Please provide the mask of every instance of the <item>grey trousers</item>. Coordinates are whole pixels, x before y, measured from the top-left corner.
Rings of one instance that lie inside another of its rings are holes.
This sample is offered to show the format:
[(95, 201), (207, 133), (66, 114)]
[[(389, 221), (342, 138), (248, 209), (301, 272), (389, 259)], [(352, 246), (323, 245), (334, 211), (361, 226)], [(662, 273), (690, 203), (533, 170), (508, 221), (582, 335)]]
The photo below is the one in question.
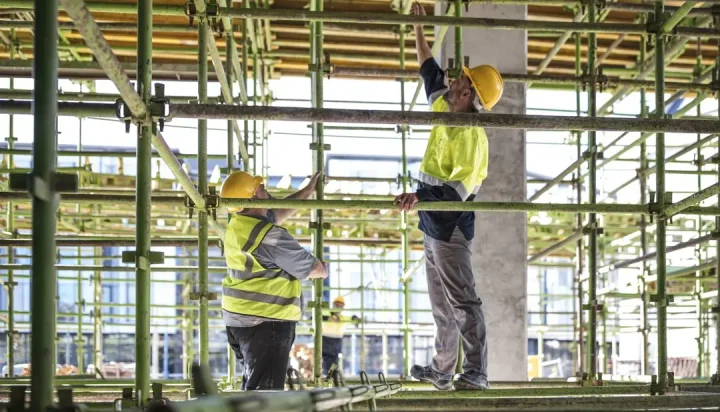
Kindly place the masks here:
[(464, 372), (477, 372), (487, 376), (487, 363), (488, 355), (486, 330), (482, 303), (476, 292), (471, 260), (471, 241), (466, 240), (460, 230), (456, 228), (449, 242), (441, 241), (425, 236), (424, 241), (427, 281), (432, 311), (437, 328), (435, 343), (436, 354), (433, 359), (432, 368), (444, 374), (454, 374), (458, 359), (458, 352), (461, 336), (465, 358), (462, 366)]

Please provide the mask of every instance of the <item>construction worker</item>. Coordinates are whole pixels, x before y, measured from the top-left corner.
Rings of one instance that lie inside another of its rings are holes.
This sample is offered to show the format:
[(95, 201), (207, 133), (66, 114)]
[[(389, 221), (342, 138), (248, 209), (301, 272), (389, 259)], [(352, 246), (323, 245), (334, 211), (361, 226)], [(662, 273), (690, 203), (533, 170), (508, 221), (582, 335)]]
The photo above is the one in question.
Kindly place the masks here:
[[(487, 338), (482, 304), (476, 292), (471, 259), (471, 241), (474, 235), (474, 212), (453, 212), (419, 211), (420, 228), (424, 233), (425, 261), (430, 302), (437, 329), (435, 343), (436, 353), (430, 366), (414, 365), (410, 374), (418, 380), (429, 382), (439, 389), (487, 389)], [(484, 129), (477, 127), (457, 127), (435, 126), (432, 130), (418, 176), (419, 184), (416, 193), (405, 193), (394, 199), (399, 209), (409, 211), (419, 202), (434, 201), (472, 201), (488, 171), (488, 142)], [(492, 109), (499, 100), (503, 91), (503, 79), (493, 66), (483, 65), (472, 68), (463, 67), (461, 76), (448, 84), (445, 73), (435, 60), (425, 38), (422, 25), (416, 24), (415, 29), (418, 61), (428, 100), (434, 112), (452, 112), (473, 114)], [(463, 373), (459, 374), (453, 384), (453, 376), (458, 360), (458, 350), (461, 336), (464, 352)], [(425, 15), (424, 8), (416, 2), (411, 9), (414, 15)]]
[(338, 296), (333, 302), (333, 309), (323, 311), (323, 328), (322, 332), (323, 336), (322, 354), (323, 360), (323, 374), (327, 375), (333, 364), (340, 368), (339, 360), (339, 356), (342, 352), (343, 339), (345, 334), (345, 329), (348, 323), (359, 324), (360, 318), (354, 315), (351, 318), (341, 315), (345, 305), (344, 297)]
[[(308, 252), (285, 230), (278, 226), (294, 214), (295, 210), (281, 209), (271, 210), (262, 208), (244, 209), (229, 208), (232, 218), (228, 225), (224, 239), (224, 252), (229, 273), (223, 281), (222, 312), (227, 331), (228, 341), (235, 353), (243, 375), (242, 390), (283, 390), (290, 353), (295, 337), (295, 326), (305, 308), (301, 291), (301, 281), (310, 279), (327, 278), (327, 273), (323, 263)], [(220, 190), (220, 197), (224, 199), (270, 199), (261, 178), (239, 171), (227, 177)], [(315, 174), (306, 187), (286, 198), (307, 199), (311, 197), (317, 185), (319, 174)]]

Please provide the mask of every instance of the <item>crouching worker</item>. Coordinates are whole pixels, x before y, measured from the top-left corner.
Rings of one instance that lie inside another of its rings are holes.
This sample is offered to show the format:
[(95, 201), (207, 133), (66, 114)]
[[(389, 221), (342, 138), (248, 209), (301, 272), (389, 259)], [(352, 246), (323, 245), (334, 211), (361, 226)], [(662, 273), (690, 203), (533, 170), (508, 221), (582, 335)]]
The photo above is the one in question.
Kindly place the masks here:
[[(227, 331), (228, 341), (234, 351), (243, 371), (242, 390), (283, 390), (289, 359), (289, 354), (295, 338), (296, 323), (300, 320), (304, 307), (301, 290), (301, 281), (328, 277), (323, 263), (308, 252), (284, 229), (278, 226), (293, 214), (294, 210), (281, 209), (275, 210), (256, 208), (238, 209), (228, 209), (232, 216), (227, 228), (224, 240), (224, 251), (228, 272), (223, 282), (222, 312)], [(238, 171), (233, 173), (224, 181), (219, 196), (224, 199), (270, 199), (262, 178)], [(309, 199), (314, 192), (320, 175), (315, 174), (306, 187), (287, 197), (294, 199)]]
[(342, 352), (345, 330), (348, 323), (359, 324), (360, 318), (354, 315), (352, 317), (342, 316), (342, 312), (345, 306), (345, 301), (343, 297), (339, 296), (333, 302), (333, 308), (328, 310), (323, 310), (323, 335), (322, 356), (323, 360), (322, 364), (324, 376), (328, 374), (331, 367), (334, 363), (340, 370), (339, 356)]

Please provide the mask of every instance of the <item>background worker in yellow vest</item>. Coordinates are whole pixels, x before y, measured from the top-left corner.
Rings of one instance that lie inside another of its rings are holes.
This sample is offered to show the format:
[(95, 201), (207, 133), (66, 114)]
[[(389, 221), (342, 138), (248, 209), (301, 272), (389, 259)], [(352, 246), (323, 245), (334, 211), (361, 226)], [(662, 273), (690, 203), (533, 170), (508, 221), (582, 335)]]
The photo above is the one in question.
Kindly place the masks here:
[[(410, 374), (417, 379), (431, 383), (439, 389), (487, 389), (487, 339), (482, 304), (476, 292), (471, 259), (471, 241), (474, 235), (474, 212), (441, 212), (419, 211), (420, 229), (425, 233), (424, 244), (428, 291), (437, 331), (435, 342), (436, 352), (432, 364), (427, 366), (414, 365)], [(472, 201), (488, 171), (488, 140), (483, 128), (435, 126), (432, 130), (418, 176), (419, 184), (416, 193), (405, 193), (395, 199), (400, 210), (411, 210), (418, 202), (433, 201)], [(455, 112), (472, 114), (492, 109), (502, 95), (503, 81), (498, 71), (493, 66), (483, 65), (472, 68), (463, 67), (461, 77), (448, 84), (446, 74), (435, 60), (424, 36), (422, 25), (415, 25), (417, 57), (428, 100), (434, 112)], [(462, 373), (453, 381), (453, 376), (458, 360), (458, 349), (461, 337), (465, 356)], [(412, 9), (414, 15), (425, 15), (424, 8), (415, 2)]]
[(324, 375), (327, 375), (332, 365), (335, 364), (340, 370), (339, 356), (342, 352), (344, 335), (348, 323), (359, 324), (360, 318), (354, 315), (352, 317), (342, 316), (342, 312), (345, 306), (345, 302), (344, 297), (338, 296), (333, 302), (333, 308), (324, 310), (323, 313), (323, 336), (322, 353), (323, 363), (322, 367)]
[[(295, 336), (296, 323), (300, 320), (304, 307), (301, 290), (301, 281), (310, 279), (327, 278), (327, 272), (323, 263), (307, 251), (284, 229), (279, 226), (296, 211), (285, 209), (269, 210), (265, 209), (234, 209), (224, 239), (224, 252), (229, 273), (223, 281), (222, 311), (229, 342), (239, 361), (243, 375), (242, 390), (283, 390), (290, 352)], [(261, 178), (239, 171), (231, 174), (224, 182), (220, 191), (220, 198), (239, 199), (270, 199)], [(320, 175), (316, 173), (306, 187), (287, 197), (295, 199), (309, 199), (314, 192)]]

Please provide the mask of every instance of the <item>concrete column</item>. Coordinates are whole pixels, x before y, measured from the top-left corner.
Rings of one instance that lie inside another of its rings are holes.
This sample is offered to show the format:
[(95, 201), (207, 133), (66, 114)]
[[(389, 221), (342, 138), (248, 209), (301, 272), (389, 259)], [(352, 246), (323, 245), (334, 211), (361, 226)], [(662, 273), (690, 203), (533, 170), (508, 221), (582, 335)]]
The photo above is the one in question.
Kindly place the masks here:
[[(484, 212), (476, 214), (476, 231), (473, 247), (473, 261), (477, 291), (483, 302), (489, 339), (489, 381), (508, 380), (527, 380), (527, 262), (526, 213), (494, 213)], [(477, 197), (477, 201), (526, 201), (525, 131), (486, 129), (490, 150), (488, 175)], [(526, 73), (527, 55), (527, 37), (525, 31), (464, 28), (463, 33), (463, 55), (469, 56), (470, 66), (492, 64), (502, 73)], [(469, 12), (463, 11), (463, 16), (492, 18), (527, 19), (527, 8), (522, 5), (470, 5)], [(525, 84), (505, 83), (503, 98), (492, 111), (496, 113), (512, 113), (521, 114), (525, 112)], [(454, 57), (454, 31), (452, 27), (448, 32), (439, 57), (441, 66), (447, 67), (447, 57)], [(435, 11), (436, 15), (444, 15), (447, 2), (438, 2)]]

